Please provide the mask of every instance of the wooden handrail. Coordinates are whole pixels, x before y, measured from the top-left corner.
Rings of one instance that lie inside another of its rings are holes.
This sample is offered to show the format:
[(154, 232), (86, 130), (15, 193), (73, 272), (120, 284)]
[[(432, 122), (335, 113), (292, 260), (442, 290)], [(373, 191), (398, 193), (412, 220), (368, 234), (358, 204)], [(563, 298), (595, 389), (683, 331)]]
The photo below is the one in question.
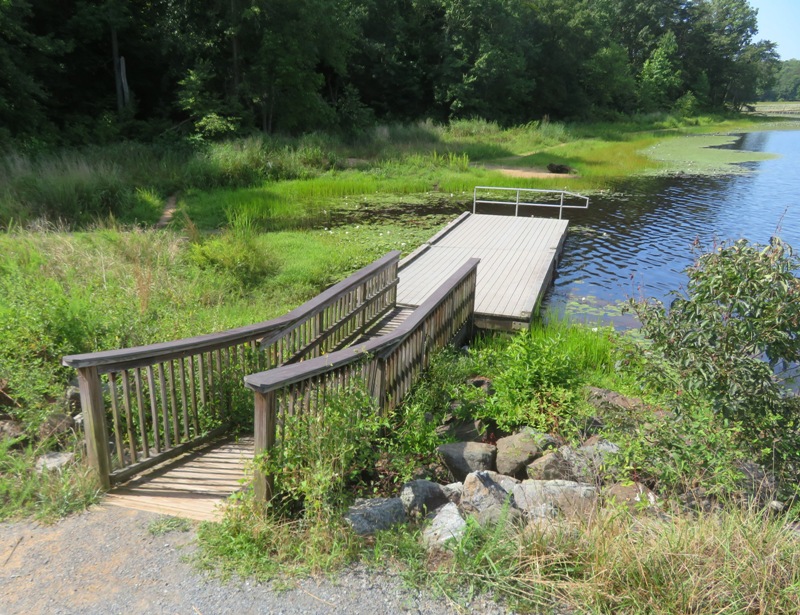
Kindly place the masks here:
[(69, 367), (78, 368), (97, 366), (99, 373), (106, 373), (118, 367), (134, 368), (143, 359), (153, 364), (166, 360), (206, 352), (233, 345), (245, 340), (257, 338), (286, 328), (306, 317), (315, 315), (322, 311), (330, 301), (356, 287), (393, 261), (399, 260), (400, 251), (392, 251), (284, 315), (270, 320), (217, 333), (207, 334), (171, 341), (115, 350), (69, 355), (62, 358), (62, 364)]
[(336, 369), (361, 360), (366, 356), (376, 354), (399, 344), (434, 310), (446, 299), (450, 291), (467, 276), (477, 269), (480, 259), (474, 258), (469, 260), (451, 276), (402, 323), (391, 333), (342, 350), (296, 364), (286, 365), (245, 377), (244, 382), (246, 387), (254, 391), (264, 394)]
[[(356, 379), (363, 379), (381, 411), (396, 406), (411, 387), (420, 372), (427, 367), (431, 349), (471, 335), (473, 321), (478, 259), (470, 259), (451, 276), (393, 332), (349, 348), (307, 360), (300, 364), (286, 365), (244, 377), (245, 386), (254, 391), (254, 454), (258, 456), (272, 449), (278, 438), (278, 425), (282, 432), (286, 422), (279, 420), (279, 416), (310, 416), (320, 411), (328, 394), (347, 386)], [(274, 477), (261, 471), (257, 463), (254, 475), (255, 497), (262, 502), (271, 499), (274, 491)]]
[[(400, 251), (393, 251), (353, 274), (287, 314), (271, 320), (222, 332), (131, 348), (65, 356), (61, 363), (77, 370), (83, 411), (89, 464), (95, 469), (103, 486), (107, 487), (185, 450), (188, 445), (202, 441), (214, 427), (229, 422), (234, 405), (234, 391), (245, 374), (320, 355), (337, 350), (361, 335), (365, 329), (395, 305)], [(114, 439), (114, 460), (109, 451), (109, 435)], [(112, 410), (107, 417), (108, 402)]]

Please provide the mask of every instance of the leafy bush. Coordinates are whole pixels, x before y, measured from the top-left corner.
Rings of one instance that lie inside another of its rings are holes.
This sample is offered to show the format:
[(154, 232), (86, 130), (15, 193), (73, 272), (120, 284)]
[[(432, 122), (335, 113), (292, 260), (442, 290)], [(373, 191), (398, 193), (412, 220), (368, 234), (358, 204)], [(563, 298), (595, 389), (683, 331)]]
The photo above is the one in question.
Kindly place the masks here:
[(695, 263), (686, 270), (689, 279), (684, 293), (677, 293), (668, 311), (660, 302), (640, 301), (629, 304), (642, 323), (642, 332), (653, 343), (647, 354), (645, 378), (663, 389), (675, 392), (674, 409), (680, 414), (708, 404), (720, 418), (740, 426), (741, 443), (760, 459), (778, 467), (795, 465), (798, 454), (797, 401), (790, 386), (800, 355), (800, 280), (796, 277), (800, 264), (791, 247), (774, 237), (768, 245), (751, 244), (744, 239), (716, 246), (712, 251), (698, 254)]
[(338, 513), (347, 498), (347, 488), (359, 480), (362, 472), (373, 469), (377, 455), (374, 443), (385, 423), (378, 415), (372, 397), (360, 386), (354, 386), (328, 398), (324, 407), (315, 414), (300, 414), (284, 415), (281, 430), (283, 443), (255, 460), (264, 472), (275, 476), (275, 488), (289, 508), (302, 503), (306, 519), (323, 521)]

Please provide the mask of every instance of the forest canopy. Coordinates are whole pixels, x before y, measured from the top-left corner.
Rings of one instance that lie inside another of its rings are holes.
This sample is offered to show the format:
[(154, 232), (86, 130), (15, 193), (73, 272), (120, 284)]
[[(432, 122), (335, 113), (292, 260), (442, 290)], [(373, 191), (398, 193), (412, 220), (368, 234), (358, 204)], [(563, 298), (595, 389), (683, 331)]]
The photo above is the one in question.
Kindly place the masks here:
[(522, 123), (548, 116), (555, 119), (607, 118), (620, 114), (668, 109), (686, 113), (740, 107), (769, 91), (784, 95), (789, 76), (771, 91), (780, 64), (773, 42), (758, 40), (757, 11), (745, 0), (66, 0), (57, 3), (38, 0), (0, 0), (0, 143), (55, 144), (101, 143), (122, 138), (150, 139), (173, 132), (209, 139), (258, 130), (296, 132), (320, 129), (354, 132), (374, 121), (446, 120), (478, 117), (503, 124)]

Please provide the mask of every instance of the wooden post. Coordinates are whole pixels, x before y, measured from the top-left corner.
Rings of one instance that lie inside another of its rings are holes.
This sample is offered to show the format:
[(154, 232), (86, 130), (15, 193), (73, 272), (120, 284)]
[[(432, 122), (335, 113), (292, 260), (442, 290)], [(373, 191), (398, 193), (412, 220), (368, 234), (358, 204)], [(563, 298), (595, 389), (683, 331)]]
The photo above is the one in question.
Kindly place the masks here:
[(84, 417), (88, 461), (90, 466), (96, 472), (101, 484), (104, 489), (110, 489), (110, 459), (108, 446), (104, 404), (99, 376), (95, 366), (78, 368), (78, 375), (83, 417)]
[[(268, 451), (274, 447), (276, 432), (276, 403), (274, 390), (264, 394), (255, 391), (254, 442), (254, 457)], [(274, 492), (274, 477), (263, 473), (256, 464), (254, 472), (254, 488), (256, 500), (262, 502), (270, 502)]]

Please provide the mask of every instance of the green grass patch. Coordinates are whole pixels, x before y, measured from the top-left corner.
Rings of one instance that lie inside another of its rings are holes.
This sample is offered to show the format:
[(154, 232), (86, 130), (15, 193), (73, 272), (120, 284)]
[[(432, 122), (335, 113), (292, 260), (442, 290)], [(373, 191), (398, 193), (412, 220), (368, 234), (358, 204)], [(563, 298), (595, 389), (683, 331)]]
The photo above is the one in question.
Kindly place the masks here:
[(168, 533), (175, 532), (187, 532), (192, 529), (192, 525), (190, 521), (186, 519), (172, 516), (162, 515), (151, 521), (148, 525), (148, 532), (153, 536), (162, 536)]
[(101, 492), (99, 484), (90, 470), (78, 460), (70, 463), (59, 470), (38, 471), (34, 465), (39, 456), (49, 451), (49, 442), (32, 445), (26, 445), (13, 438), (0, 439), (0, 521), (29, 517), (46, 522), (52, 522), (67, 515), (84, 509), (99, 500)]

